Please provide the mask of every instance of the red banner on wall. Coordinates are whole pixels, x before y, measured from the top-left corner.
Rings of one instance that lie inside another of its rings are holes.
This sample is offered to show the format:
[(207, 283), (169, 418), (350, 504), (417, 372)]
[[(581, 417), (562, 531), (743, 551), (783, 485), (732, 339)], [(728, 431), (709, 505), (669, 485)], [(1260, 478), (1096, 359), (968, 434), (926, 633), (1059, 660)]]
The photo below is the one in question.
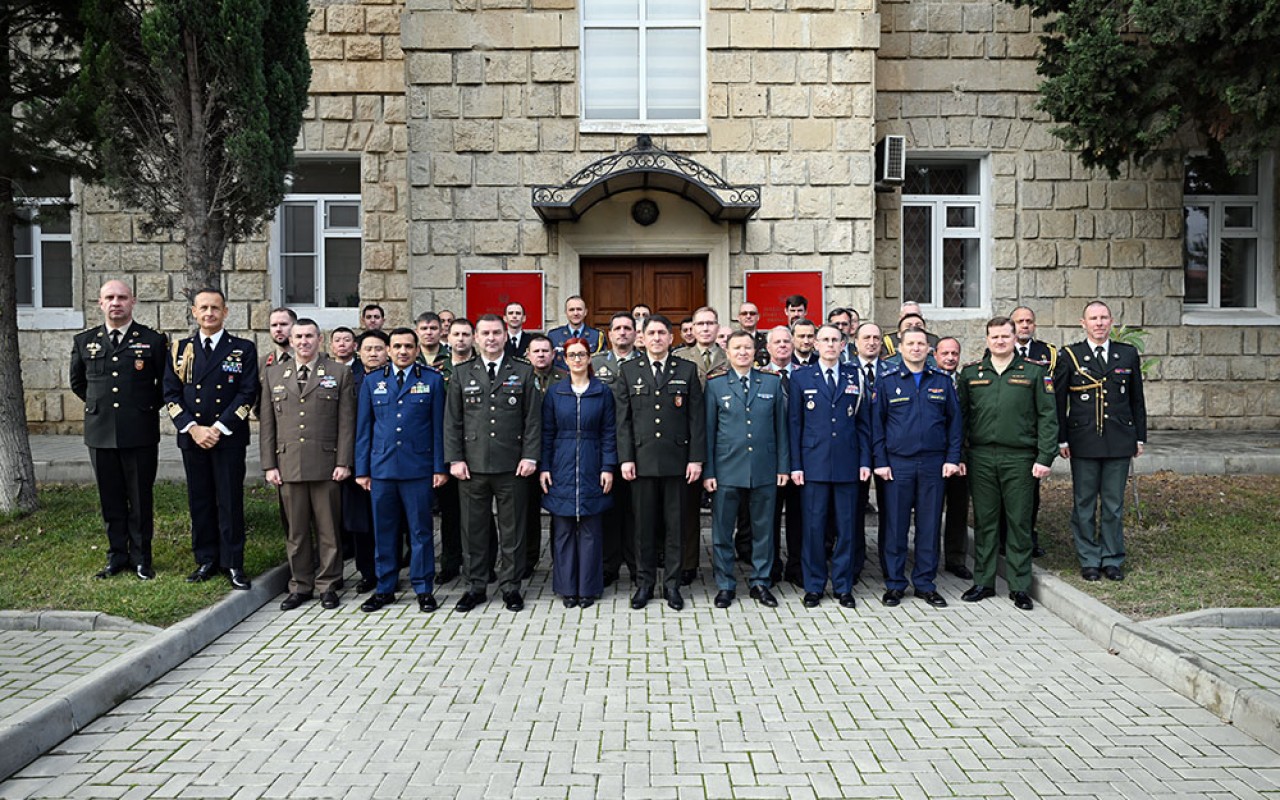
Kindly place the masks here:
[(808, 301), (807, 317), (820, 324), (824, 319), (823, 286), (824, 274), (821, 270), (809, 271), (745, 271), (745, 301), (756, 304), (761, 314), (758, 327), (763, 330), (787, 324), (784, 302), (787, 297), (793, 295), (803, 295)]
[(481, 315), (491, 313), (502, 316), (508, 304), (514, 301), (523, 304), (526, 315), (524, 326), (526, 330), (534, 331), (543, 330), (544, 286), (543, 273), (539, 271), (467, 271), (464, 276), (464, 303), (466, 316), (474, 322)]

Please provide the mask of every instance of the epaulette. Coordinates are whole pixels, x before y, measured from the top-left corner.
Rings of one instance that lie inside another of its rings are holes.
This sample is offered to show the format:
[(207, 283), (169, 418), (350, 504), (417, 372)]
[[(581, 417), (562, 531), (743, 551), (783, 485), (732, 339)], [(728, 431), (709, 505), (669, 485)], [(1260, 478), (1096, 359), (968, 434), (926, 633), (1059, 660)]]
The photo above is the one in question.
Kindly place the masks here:
[(513, 355), (509, 358), (514, 362), (524, 364), (532, 366), (531, 362), (525, 357), (520, 355)]
[(969, 362), (962, 365), (962, 368), (979, 365), (983, 362), (979, 359)]
[(433, 365), (427, 364), (415, 363), (415, 366), (421, 367), (436, 373), (439, 374), (443, 374), (443, 370), (440, 368)]

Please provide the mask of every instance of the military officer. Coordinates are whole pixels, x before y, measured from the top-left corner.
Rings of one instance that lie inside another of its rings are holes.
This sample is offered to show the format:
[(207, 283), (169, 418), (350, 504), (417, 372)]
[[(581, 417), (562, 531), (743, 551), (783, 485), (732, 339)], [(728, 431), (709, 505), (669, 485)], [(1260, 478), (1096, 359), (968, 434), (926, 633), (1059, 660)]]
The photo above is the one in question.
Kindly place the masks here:
[(443, 437), (445, 384), (437, 369), (415, 362), (419, 352), (418, 334), (407, 328), (395, 328), (389, 335), (391, 363), (365, 376), (359, 394), (355, 450), (356, 482), (371, 494), (374, 517), (375, 557), (378, 584), (374, 592), (361, 606), (362, 612), (374, 612), (394, 602), (400, 564), (398, 538), (402, 522), (407, 520), (410, 548), (409, 578), (421, 611), (431, 613), (439, 607), (433, 592), (435, 565), (431, 510), (433, 490), (446, 483)]
[[(773, 581), (775, 585), (783, 579), (800, 589), (803, 585), (802, 559), (801, 555), (803, 547), (802, 488), (789, 481), (777, 490), (773, 527), (774, 535), (774, 560)], [(788, 398), (792, 397), (790, 389), (790, 376), (797, 367), (792, 363), (792, 337), (789, 327), (779, 325), (768, 332), (768, 361), (762, 370), (779, 376)], [(784, 535), (787, 549), (785, 562), (782, 558), (781, 545)], [(738, 547), (741, 554), (743, 546), (740, 535)], [(749, 553), (749, 540), (746, 544)]]
[(912, 329), (901, 333), (899, 351), (902, 358), (897, 369), (882, 372), (872, 399), (874, 472), (887, 483), (886, 589), (881, 599), (884, 606), (899, 606), (907, 586), (905, 571), (911, 516), (915, 514), (914, 565), (911, 580), (916, 595), (933, 607), (944, 607), (948, 604), (935, 587), (937, 569), (944, 480), (959, 472), (963, 431), (956, 389), (951, 378), (940, 370), (926, 364), (930, 349), (924, 331)]
[[(943, 528), (943, 563), (946, 571), (964, 580), (972, 580), (972, 573), (967, 566), (968, 554), (968, 535), (969, 495), (967, 478), (961, 470), (944, 480), (944, 498), (945, 520)], [(938, 366), (955, 386), (958, 377), (961, 354), (961, 344), (955, 337), (941, 337), (935, 349), (935, 355)]]
[(732, 333), (727, 341), (731, 370), (708, 381), (705, 406), (708, 447), (703, 475), (704, 488), (712, 495), (712, 534), (715, 578), (718, 590), (714, 605), (725, 609), (733, 603), (736, 588), (734, 535), (741, 503), (748, 507), (751, 533), (751, 571), (749, 578), (750, 596), (764, 606), (775, 607), (778, 602), (770, 590), (774, 550), (772, 527), (777, 488), (786, 484), (790, 470), (787, 405), (781, 377), (751, 368), (755, 358), (755, 335), (741, 330)]
[[(631, 483), (615, 477), (612, 491), (613, 505), (605, 511), (602, 522), (604, 585), (609, 587), (619, 579), (621, 567), (625, 562), (631, 579), (636, 577), (634, 512), (631, 502)], [(637, 323), (630, 313), (623, 311), (614, 314), (610, 322), (609, 349), (592, 357), (591, 363), (596, 378), (611, 388), (618, 376), (620, 365), (638, 355), (635, 345)], [(638, 308), (648, 314), (648, 307), (641, 304)]]
[(477, 358), (455, 366), (446, 404), (445, 456), (453, 476), (458, 479), (462, 524), (464, 576), (469, 586), (455, 608), (464, 614), (487, 600), (490, 513), (496, 501), (499, 555), (497, 561), (498, 580), (505, 607), (512, 612), (524, 609), (520, 578), (527, 523), (527, 493), (533, 487), (528, 478), (535, 473), (541, 446), (541, 394), (537, 388), (531, 365), (505, 355), (506, 331), (501, 317), (489, 313), (477, 319), (475, 330), (480, 352)]
[(657, 534), (660, 514), (666, 533), (664, 548), (665, 586), (668, 607), (679, 612), (685, 605), (680, 592), (684, 510), (690, 496), (688, 486), (699, 482), (707, 448), (702, 388), (695, 365), (670, 353), (672, 337), (671, 324), (664, 316), (654, 314), (647, 319), (644, 330), (645, 353), (622, 364), (613, 386), (617, 407), (617, 434), (621, 476), (633, 484), (633, 504), (635, 511), (637, 573), (631, 607), (642, 610), (653, 597), (657, 571)]
[(252, 587), (243, 567), (245, 536), (243, 493), (249, 432), (248, 417), (259, 395), (258, 355), (253, 341), (229, 334), (223, 327), (228, 313), (225, 296), (219, 289), (209, 288), (196, 292), (191, 311), (199, 327), (198, 334), (173, 342), (165, 365), (164, 391), (167, 410), (177, 430), (187, 484), (194, 558), (198, 567), (186, 577), (189, 583), (211, 580), (220, 568), (227, 571), (232, 588), (243, 591)]
[(268, 330), (272, 342), (272, 346), (269, 352), (264, 354), (259, 365), (259, 371), (260, 377), (266, 367), (288, 360), (292, 356), (291, 341), (291, 332), (298, 319), (296, 312), (286, 307), (277, 307), (270, 312)]
[[(374, 521), (370, 493), (356, 482), (354, 475), (342, 484), (341, 506), (345, 529), (351, 531), (354, 545), (356, 567), (361, 576), (356, 586), (356, 594), (363, 594), (374, 591), (377, 587), (376, 548), (374, 533)], [(353, 390), (357, 403), (365, 377), (381, 371), (388, 361), (389, 336), (381, 328), (363, 331), (357, 338), (358, 357), (352, 366)]]
[[(525, 581), (532, 577), (539, 562), (542, 546), (542, 492), (536, 474), (525, 480), (530, 484), (526, 490), (526, 505), (525, 546), (521, 552), (520, 580)], [(528, 336), (527, 360), (533, 368), (534, 381), (541, 395), (545, 395), (550, 386), (568, 377), (569, 373), (554, 364), (555, 353), (550, 338), (539, 333)], [(511, 355), (509, 347), (506, 354)]]
[(1014, 325), (1007, 317), (995, 317), (987, 323), (987, 357), (964, 367), (957, 382), (967, 448), (967, 469), (975, 520), (975, 583), (960, 599), (972, 603), (994, 596), (999, 520), (1002, 515), (1007, 521), (1006, 576), (1011, 599), (1019, 609), (1030, 610), (1031, 551), (1030, 524), (1035, 481), (1048, 475), (1054, 457), (1057, 433), (1057, 413), (1052, 378), (1044, 368), (1019, 357), (1014, 352)]
[(760, 313), (757, 305), (749, 301), (745, 301), (740, 305), (737, 316), (739, 328), (752, 334), (756, 345), (757, 366), (763, 366), (768, 360), (767, 343), (768, 331), (760, 330), (758, 326), (760, 319)]
[[(871, 491), (874, 486), (877, 515), (877, 548), (882, 575), (888, 572), (885, 558), (887, 523), (885, 511), (887, 507), (886, 482), (876, 475), (872, 480), (859, 484), (859, 496), (857, 508), (856, 535), (859, 540), (865, 540), (866, 516), (871, 506)], [(882, 343), (880, 327), (872, 322), (862, 322), (856, 328), (853, 336), (857, 354), (849, 363), (860, 371), (862, 386), (873, 391), (883, 363), (880, 358)]]
[(1113, 321), (1108, 305), (1097, 299), (1086, 306), (1081, 323), (1086, 333), (1086, 340), (1065, 347), (1057, 363), (1055, 386), (1057, 391), (1058, 445), (1061, 456), (1070, 459), (1073, 483), (1073, 506), (1071, 526), (1083, 579), (1096, 582), (1102, 574), (1110, 580), (1122, 581), (1125, 552), (1123, 534), (1123, 500), (1131, 458), (1142, 456), (1147, 430), (1140, 355), (1134, 346), (1109, 339)]
[[(872, 466), (870, 400), (862, 385), (857, 370), (838, 361), (844, 337), (836, 326), (822, 325), (816, 337), (818, 362), (792, 372), (790, 390), (791, 480), (802, 487), (804, 536), (802, 547), (802, 566), (805, 592), (803, 604), (810, 609), (819, 605), (829, 577), (833, 593), (842, 607), (855, 608), (853, 589), (865, 560), (865, 544), (855, 531), (858, 483), (869, 480)], [(834, 516), (836, 535), (828, 572), (825, 538), (828, 520)]]
[(588, 326), (585, 322), (588, 312), (584, 299), (579, 295), (572, 295), (565, 301), (565, 315), (568, 320), (567, 324), (548, 330), (547, 335), (551, 340), (556, 353), (555, 364), (562, 369), (566, 367), (563, 357), (564, 343), (571, 338), (583, 338), (590, 344), (592, 354), (600, 352), (604, 349), (603, 337), (598, 329)]
[[(1009, 316), (1015, 327), (1015, 352), (1025, 359), (1044, 366), (1051, 376), (1055, 373), (1058, 351), (1054, 345), (1036, 339), (1036, 317), (1034, 311), (1026, 306), (1017, 306)], [(1041, 483), (1037, 479), (1032, 515), (1032, 558), (1042, 557), (1046, 553), (1040, 545), (1037, 521), (1041, 503), (1040, 498)], [(1002, 525), (1002, 542), (1006, 532)]]
[(351, 369), (319, 353), (320, 329), (314, 320), (302, 318), (291, 327), (292, 359), (268, 366), (263, 374), (259, 440), (261, 462), (267, 483), (280, 488), (289, 523), (286, 540), (291, 577), (288, 594), (280, 609), (294, 610), (319, 592), (324, 609), (336, 608), (339, 604), (336, 588), (342, 576), (342, 555), (339, 537), (341, 482), (352, 476), (356, 407)]
[[(523, 327), (526, 317), (524, 306), (518, 301), (507, 302), (504, 312), (504, 317), (507, 328), (507, 336), (506, 351), (507, 355), (523, 357), (535, 332), (526, 331)], [(448, 328), (444, 332), (448, 335)]]
[(109, 280), (101, 287), (98, 300), (105, 322), (74, 337), (70, 368), (70, 385), (74, 394), (85, 402), (84, 439), (89, 450), (108, 539), (108, 562), (94, 577), (107, 578), (133, 568), (139, 580), (153, 580), (152, 543), (154, 530), (153, 491), (158, 461), (159, 411), (163, 404), (163, 382), (167, 345), (166, 336), (132, 319), (136, 299), (128, 285), (118, 280)]

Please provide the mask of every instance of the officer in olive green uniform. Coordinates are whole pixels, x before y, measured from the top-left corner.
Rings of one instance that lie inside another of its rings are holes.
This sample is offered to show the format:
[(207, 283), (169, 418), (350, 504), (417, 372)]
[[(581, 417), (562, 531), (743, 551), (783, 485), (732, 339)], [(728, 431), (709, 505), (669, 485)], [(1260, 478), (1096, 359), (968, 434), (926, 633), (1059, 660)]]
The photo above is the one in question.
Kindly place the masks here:
[(1045, 367), (1023, 359), (1014, 352), (1014, 326), (1007, 317), (996, 317), (987, 323), (987, 357), (965, 366), (957, 380), (967, 448), (967, 470), (975, 518), (975, 584), (961, 598), (971, 603), (994, 596), (999, 520), (1003, 516), (1007, 522), (1006, 575), (1012, 601), (1019, 609), (1030, 610), (1031, 546), (1030, 526), (1036, 479), (1047, 476), (1056, 451), (1057, 411), (1052, 379)]

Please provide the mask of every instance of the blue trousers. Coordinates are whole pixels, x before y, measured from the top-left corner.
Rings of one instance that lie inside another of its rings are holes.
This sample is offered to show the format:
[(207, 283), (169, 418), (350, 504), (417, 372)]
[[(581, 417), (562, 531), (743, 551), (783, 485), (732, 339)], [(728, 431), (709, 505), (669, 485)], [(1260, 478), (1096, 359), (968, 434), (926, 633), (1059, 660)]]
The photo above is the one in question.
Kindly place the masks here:
[(926, 456), (900, 459), (890, 454), (889, 463), (894, 478), (886, 485), (887, 513), (887, 530), (885, 542), (886, 588), (902, 590), (907, 588), (905, 573), (909, 531), (913, 509), (915, 513), (915, 557), (911, 583), (917, 591), (934, 591), (938, 563), (942, 506), (945, 484), (942, 475), (944, 456)]
[[(865, 541), (855, 534), (859, 487), (857, 482), (830, 482), (808, 481), (802, 487), (804, 536), (802, 547), (802, 568), (806, 593), (823, 593), (829, 577), (834, 594), (852, 593), (855, 578), (855, 566), (865, 562)], [(825, 535), (828, 519), (833, 514), (836, 526), (836, 537), (831, 559), (829, 572), (825, 550)]]
[(735, 551), (734, 539), (739, 506), (746, 503), (751, 521), (751, 554), (752, 570), (748, 585), (770, 587), (774, 555), (773, 532), (772, 526), (777, 490), (773, 485), (747, 488), (719, 485), (717, 491), (712, 494), (712, 525), (713, 563), (717, 588), (721, 590), (735, 590), (737, 582), (734, 571)]
[(371, 490), (374, 519), (375, 549), (375, 562), (377, 573), (377, 592), (381, 594), (394, 593), (398, 581), (399, 565), (397, 543), (401, 517), (407, 522), (411, 556), (410, 560), (409, 577), (415, 594), (432, 593), (435, 574), (435, 561), (432, 520), (432, 477), (410, 480), (372, 479)]
[(603, 592), (603, 548), (602, 513), (578, 518), (568, 516), (552, 515), (552, 567), (553, 591), (563, 597), (582, 597), (599, 598)]

